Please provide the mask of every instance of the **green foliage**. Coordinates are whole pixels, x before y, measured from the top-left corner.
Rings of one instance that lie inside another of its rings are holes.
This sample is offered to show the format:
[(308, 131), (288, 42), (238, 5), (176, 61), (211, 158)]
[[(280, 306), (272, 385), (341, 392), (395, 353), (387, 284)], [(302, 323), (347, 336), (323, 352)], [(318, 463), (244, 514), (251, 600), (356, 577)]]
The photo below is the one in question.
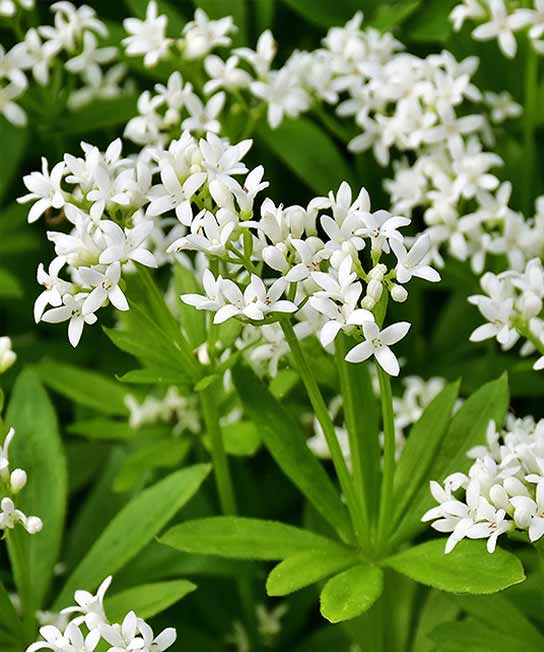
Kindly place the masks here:
[(419, 582), (441, 590), (462, 593), (488, 594), (497, 592), (522, 581), (526, 578), (521, 563), (515, 555), (499, 548), (492, 554), (488, 553), (484, 542), (467, 540), (458, 544), (452, 552), (447, 555), (443, 552), (445, 540), (437, 539), (408, 549), (386, 560), (385, 565)]
[(36, 610), (42, 607), (53, 577), (53, 570), (59, 555), (64, 527), (67, 489), (66, 464), (59, 434), (55, 411), (36, 373), (26, 369), (19, 375), (10, 398), (6, 417), (7, 421), (17, 431), (10, 449), (10, 455), (15, 464), (30, 471), (32, 480), (18, 498), (18, 506), (28, 515), (39, 515), (44, 524), (41, 532), (30, 537), (20, 528), (13, 531), (8, 538), (8, 548), (18, 591), (26, 610)]
[(383, 589), (383, 573), (381, 569), (368, 563), (361, 563), (335, 576), (327, 582), (321, 593), (320, 600), (321, 614), (332, 623), (336, 623), (355, 618), (369, 609), (380, 596)]
[(140, 585), (114, 594), (105, 600), (105, 612), (112, 622), (120, 622), (127, 613), (132, 610), (140, 617), (145, 619), (150, 618), (169, 608), (198, 587), (187, 580), (174, 580), (172, 581)]
[[(136, 496), (114, 517), (83, 559), (67, 580), (59, 596), (55, 601), (55, 608), (65, 606), (75, 589), (85, 587), (93, 590), (106, 576), (115, 572), (134, 557), (141, 549), (155, 537), (185, 503), (192, 497), (208, 474), (210, 469), (208, 465), (195, 465), (171, 474)], [(131, 536), (126, 536), (129, 531)]]

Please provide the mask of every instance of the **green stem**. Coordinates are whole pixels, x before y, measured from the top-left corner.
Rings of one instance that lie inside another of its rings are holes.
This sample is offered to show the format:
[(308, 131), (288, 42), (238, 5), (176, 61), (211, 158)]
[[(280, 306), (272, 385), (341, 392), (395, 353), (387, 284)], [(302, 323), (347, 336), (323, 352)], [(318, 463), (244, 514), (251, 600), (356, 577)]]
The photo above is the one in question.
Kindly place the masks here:
[(200, 391), (200, 401), (207, 433), (209, 438), (216, 485), (222, 511), (226, 515), (233, 515), (237, 513), (236, 504), (232, 481), (229, 468), (219, 421), (219, 414), (217, 408), (217, 391), (213, 389), (217, 383), (213, 383)]
[[(233, 485), (219, 420), (219, 413), (217, 407), (217, 389), (213, 390), (217, 383), (213, 383), (200, 391), (200, 401), (205, 424), (210, 443), (216, 486), (222, 513), (226, 515), (236, 515), (237, 509)], [(236, 582), (242, 607), (251, 639), (256, 640), (256, 627), (254, 605), (250, 578), (245, 577), (237, 577)]]
[(357, 411), (355, 406), (354, 389), (348, 365), (345, 361), (346, 349), (344, 334), (340, 333), (335, 339), (335, 354), (343, 401), (344, 415), (348, 433), (353, 481), (358, 502), (361, 506), (362, 522), (362, 530), (365, 535), (365, 544), (368, 545), (369, 524), (368, 509), (365, 486), (365, 480), (363, 472), (361, 444), (359, 437), (359, 429), (357, 425)]
[(380, 500), (380, 506), (378, 526), (378, 544), (380, 548), (384, 547), (388, 533), (389, 519), (391, 511), (393, 492), (393, 485), (395, 466), (395, 430), (391, 387), (389, 375), (378, 365), (376, 365), (379, 379), (384, 433), (384, 458), (382, 482)]
[(535, 144), (536, 113), (537, 109), (538, 91), (538, 58), (536, 53), (529, 40), (527, 40), (526, 49), (525, 76), (525, 100), (523, 125), (524, 141), (524, 167), (526, 172), (523, 178), (523, 208), (526, 215), (530, 214), (532, 208), (533, 188), (534, 171), (536, 155)]
[(365, 537), (362, 527), (364, 520), (361, 507), (356, 496), (348, 468), (338, 441), (335, 428), (315, 378), (307, 362), (290, 321), (286, 319), (279, 321), (295, 361), (296, 366), (306, 389), (311, 404), (323, 431), (332, 459), (343, 494), (344, 494), (358, 542), (363, 546)]

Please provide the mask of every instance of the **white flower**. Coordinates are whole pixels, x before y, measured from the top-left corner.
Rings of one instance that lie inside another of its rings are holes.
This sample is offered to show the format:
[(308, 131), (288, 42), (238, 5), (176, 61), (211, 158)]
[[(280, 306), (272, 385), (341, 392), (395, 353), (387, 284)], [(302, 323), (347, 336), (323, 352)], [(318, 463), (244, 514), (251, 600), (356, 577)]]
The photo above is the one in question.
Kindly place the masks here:
[(463, 24), (466, 19), (480, 19), (485, 17), (485, 11), (479, 0), (463, 0), (462, 4), (456, 5), (451, 12), (449, 18), (453, 23), (455, 31), (459, 31), (462, 27)]
[(250, 74), (238, 67), (240, 57), (234, 56), (229, 57), (226, 62), (216, 55), (209, 55), (205, 61), (205, 69), (210, 79), (204, 86), (204, 92), (210, 94), (222, 88), (231, 91), (239, 88), (248, 86), (251, 80)]
[(268, 105), (267, 117), (270, 127), (274, 129), (279, 126), (285, 115), (293, 118), (308, 110), (310, 105), (310, 97), (286, 67), (276, 71), (271, 71), (266, 81), (254, 81), (250, 86), (252, 93), (257, 97), (265, 101)]
[[(10, 338), (6, 336), (2, 336), (0, 339), (0, 374), (1, 374), (8, 370), (15, 362), (17, 357), (15, 353), (12, 349), (12, 344)], [(0, 465), (1, 463), (1, 457), (0, 459)], [(1, 465), (0, 468), (1, 471)]]
[(243, 293), (235, 283), (224, 280), (221, 290), (227, 303), (218, 310), (214, 318), (214, 323), (221, 323), (235, 316), (243, 316), (256, 321), (262, 321), (267, 314), (276, 312), (285, 313), (290, 313), (298, 311), (298, 306), (291, 301), (280, 299), (286, 288), (288, 282), (283, 278), (278, 279), (267, 289), (261, 278), (252, 273), (250, 282)]
[(277, 50), (277, 45), (270, 30), (265, 30), (259, 37), (255, 51), (248, 48), (238, 48), (234, 50), (234, 54), (247, 61), (252, 66), (259, 77), (264, 79), (269, 72), (271, 64)]
[(535, 500), (525, 496), (513, 496), (510, 500), (515, 509), (513, 518), (517, 526), (524, 529), (528, 527), (529, 538), (531, 542), (539, 540), (544, 534), (544, 481), (542, 480), (537, 483)]
[(95, 596), (88, 591), (80, 590), (76, 591), (74, 595), (74, 599), (77, 605), (63, 609), (61, 613), (66, 614), (81, 614), (71, 622), (77, 625), (84, 623), (91, 630), (96, 629), (107, 622), (104, 610), (104, 601), (105, 595), (112, 581), (112, 577), (108, 576), (100, 585)]
[(115, 624), (111, 625), (103, 623), (100, 627), (100, 632), (104, 640), (112, 646), (109, 652), (128, 652), (131, 650), (141, 650), (143, 646), (143, 640), (139, 634), (138, 625), (138, 618), (134, 612), (130, 611), (125, 617), (121, 625)]
[(37, 200), (30, 210), (28, 216), (28, 223), (35, 222), (47, 209), (52, 208), (59, 209), (64, 206), (65, 198), (65, 194), (61, 188), (61, 184), (65, 170), (65, 163), (62, 161), (56, 164), (49, 174), (48, 163), (46, 159), (42, 156), (42, 172), (33, 172), (23, 177), (23, 181), (30, 193), (17, 199), (18, 203), (26, 203), (32, 201)]
[(100, 82), (101, 76), (100, 64), (108, 63), (115, 58), (117, 51), (116, 47), (110, 47), (98, 48), (96, 36), (91, 32), (85, 32), (83, 36), (83, 51), (76, 56), (69, 59), (65, 64), (66, 69), (72, 73), (84, 73), (88, 83), (95, 84)]
[(121, 267), (119, 262), (114, 262), (108, 267), (104, 273), (92, 268), (79, 268), (79, 275), (86, 285), (93, 287), (92, 291), (86, 298), (83, 304), (82, 310), (84, 315), (90, 314), (96, 312), (108, 299), (117, 310), (125, 311), (129, 309), (127, 299), (119, 286), (119, 282), (121, 277)]
[(213, 95), (205, 105), (200, 98), (193, 93), (189, 94), (186, 100), (186, 107), (190, 115), (182, 123), (182, 129), (192, 132), (208, 132), (217, 133), (222, 129), (217, 117), (221, 112), (225, 102), (226, 96), (224, 92), (220, 92)]
[(17, 104), (13, 101), (21, 95), (25, 89), (15, 84), (11, 83), (0, 89), (0, 112), (9, 122), (18, 127), (24, 127), (27, 123), (27, 117), (25, 111)]
[(128, 18), (123, 21), (123, 26), (130, 36), (124, 38), (122, 42), (126, 49), (127, 54), (133, 56), (144, 55), (144, 65), (151, 67), (157, 64), (159, 60), (169, 57), (169, 51), (172, 39), (167, 38), (165, 33), (168, 20), (165, 15), (159, 16), (157, 4), (155, 0), (151, 0), (147, 6), (145, 21), (134, 18)]
[(206, 180), (206, 174), (201, 172), (190, 175), (183, 183), (180, 182), (172, 166), (167, 162), (161, 165), (160, 174), (162, 184), (155, 186), (150, 190), (149, 195), (150, 202), (145, 214), (152, 216), (161, 215), (167, 212), (174, 210), (179, 221), (186, 226), (190, 226), (193, 219), (193, 214), (191, 206), (191, 200), (196, 193)]
[(186, 59), (198, 59), (203, 57), (216, 47), (231, 45), (231, 40), (227, 35), (236, 30), (231, 15), (217, 20), (210, 20), (206, 13), (202, 9), (196, 8), (194, 16), (194, 20), (186, 24), (183, 31), (184, 37), (184, 47), (183, 54)]
[(344, 330), (349, 331), (355, 325), (364, 325), (365, 322), (372, 322), (374, 319), (372, 312), (362, 308), (356, 309), (353, 304), (345, 303), (339, 305), (329, 298), (322, 296), (312, 296), (309, 300), (310, 305), (316, 310), (326, 316), (327, 320), (320, 331), (319, 338), (323, 347), (327, 347), (334, 341), (340, 330)]
[(14, 428), (10, 428), (5, 438), (3, 445), (0, 446), (0, 477), (5, 480), (9, 475), (9, 448), (15, 434)]
[(110, 264), (116, 262), (124, 263), (130, 260), (141, 264), (148, 267), (156, 267), (157, 265), (155, 258), (151, 252), (143, 245), (153, 229), (153, 223), (149, 221), (145, 221), (130, 229), (123, 230), (119, 225), (111, 221), (105, 220), (100, 223), (100, 228), (104, 234), (107, 243), (107, 247), (100, 255), (99, 264)]
[(69, 623), (64, 633), (56, 627), (52, 625), (46, 625), (40, 628), (40, 634), (46, 640), (30, 645), (25, 652), (33, 652), (44, 649), (54, 652), (94, 652), (100, 640), (100, 633), (96, 630), (91, 632), (84, 638), (78, 626), (73, 623)]
[(414, 276), (433, 282), (437, 282), (441, 279), (438, 272), (424, 262), (431, 248), (431, 244), (430, 237), (426, 234), (420, 236), (408, 251), (400, 241), (393, 239), (389, 242), (397, 259), (397, 264), (395, 269), (397, 281), (404, 284), (410, 281)]
[(72, 346), (76, 347), (80, 340), (83, 330), (85, 324), (95, 324), (98, 318), (93, 313), (83, 314), (83, 304), (87, 296), (86, 292), (74, 296), (69, 294), (63, 295), (63, 306), (51, 309), (45, 312), (42, 317), (42, 321), (49, 323), (60, 323), (65, 321), (69, 321), (68, 330), (68, 338)]
[(411, 223), (409, 218), (398, 216), (392, 216), (387, 210), (379, 210), (372, 213), (368, 212), (363, 213), (362, 218), (365, 226), (357, 231), (357, 235), (361, 235), (371, 238), (372, 246), (372, 251), (384, 251), (389, 254), (389, 241), (393, 239), (402, 242), (404, 237), (396, 230)]
[(205, 269), (203, 274), (202, 281), (205, 296), (198, 294), (184, 294), (179, 297), (185, 303), (195, 307), (200, 310), (216, 311), (225, 304), (221, 291), (223, 280), (221, 276), (215, 277), (209, 269)]
[(177, 637), (176, 630), (173, 628), (167, 628), (155, 637), (152, 629), (146, 622), (139, 618), (138, 623), (138, 628), (144, 642), (142, 649), (146, 652), (163, 652), (173, 645)]
[(196, 217), (191, 226), (191, 233), (173, 242), (167, 249), (168, 253), (179, 252), (185, 249), (190, 249), (200, 251), (210, 256), (219, 255), (225, 255), (227, 252), (227, 246), (233, 231), (237, 226), (237, 217), (225, 209), (219, 209), (216, 216), (209, 211), (205, 211), (200, 215)]
[(374, 355), (378, 363), (389, 375), (397, 376), (400, 370), (399, 364), (395, 355), (389, 347), (398, 342), (406, 335), (410, 327), (409, 322), (399, 322), (391, 325), (380, 331), (375, 322), (371, 321), (363, 322), (363, 332), (365, 337), (365, 341), (357, 345), (349, 351), (345, 358), (347, 362), (357, 363), (362, 362)]
[(524, 10), (516, 10), (510, 15), (503, 0), (487, 0), (491, 14), (489, 22), (480, 25), (473, 30), (472, 35), (476, 40), (486, 40), (498, 38), (499, 46), (505, 56), (512, 58), (516, 55), (517, 45), (513, 32), (517, 31), (527, 26), (531, 19), (530, 11)]
[(516, 118), (522, 115), (523, 110), (521, 105), (514, 101), (511, 95), (506, 91), (499, 93), (495, 93), (488, 91), (484, 93), (484, 101), (491, 110), (491, 118), (494, 123), (499, 124), (510, 118)]

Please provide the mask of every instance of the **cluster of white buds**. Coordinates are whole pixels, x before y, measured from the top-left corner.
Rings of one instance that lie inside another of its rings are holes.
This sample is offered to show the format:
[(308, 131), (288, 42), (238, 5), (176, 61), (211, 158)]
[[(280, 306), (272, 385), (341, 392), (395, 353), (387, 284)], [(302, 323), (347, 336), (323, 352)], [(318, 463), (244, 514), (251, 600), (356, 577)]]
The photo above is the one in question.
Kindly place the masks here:
[(475, 342), (495, 338), (504, 351), (511, 349), (520, 339), (524, 340), (520, 350), (522, 357), (538, 352), (540, 356), (534, 364), (534, 369), (539, 370), (544, 368), (544, 317), (542, 313), (544, 297), (544, 269), (540, 259), (535, 258), (529, 261), (522, 273), (511, 270), (497, 274), (487, 272), (481, 279), (481, 286), (485, 294), (471, 296), (468, 300), (476, 306), (487, 322), (474, 330), (470, 339)]
[[(15, 101), (28, 90), (30, 76), (40, 86), (45, 87), (52, 83), (52, 76), (61, 74), (63, 70), (77, 80), (75, 89), (70, 92), (67, 101), (70, 108), (75, 109), (96, 98), (108, 98), (120, 95), (124, 90), (120, 85), (125, 73), (125, 65), (116, 64), (106, 70), (104, 66), (112, 62), (117, 57), (117, 47), (100, 47), (100, 39), (107, 38), (108, 32), (105, 24), (97, 18), (95, 10), (85, 4), (79, 7), (63, 0), (50, 5), (54, 16), (54, 24), (29, 28), (23, 39), (6, 52), (0, 45), (0, 111), (13, 125), (22, 126), (27, 122), (26, 111)], [(36, 101), (30, 97), (29, 105)]]
[(472, 31), (472, 37), (477, 40), (484, 41), (496, 39), (503, 54), (509, 58), (514, 58), (517, 51), (517, 44), (515, 33), (525, 30), (535, 50), (540, 54), (544, 54), (544, 2), (540, 0), (534, 0), (532, 7), (527, 7), (527, 3), (518, 1), (492, 0), (463, 0), (463, 2), (453, 8), (450, 17), (456, 30), (460, 30), (467, 19), (478, 24)]
[(40, 633), (43, 639), (30, 645), (25, 652), (35, 652), (39, 650), (49, 650), (53, 652), (93, 652), (98, 649), (110, 652), (138, 651), (143, 652), (163, 652), (171, 647), (176, 639), (176, 629), (166, 628), (156, 636), (147, 622), (136, 615), (134, 611), (128, 612), (121, 623), (112, 623), (108, 620), (104, 607), (104, 598), (113, 578), (109, 577), (99, 586), (96, 596), (84, 590), (76, 591), (74, 597), (76, 605), (63, 610), (60, 615), (76, 616), (60, 629), (54, 625), (45, 625), (40, 628)]
[[(425, 409), (444, 387), (446, 383), (445, 379), (437, 377), (426, 380), (417, 376), (408, 376), (402, 379), (403, 393), (399, 396), (393, 396), (393, 407), (395, 431), (396, 457), (398, 461), (406, 440), (406, 434), (410, 427), (419, 420)], [(335, 396), (329, 404), (329, 412), (335, 425), (337, 438), (349, 467), (351, 462), (348, 433), (343, 421), (343, 402), (341, 396)], [(314, 435), (306, 442), (315, 455), (324, 459), (330, 459), (330, 452), (322, 428), (314, 416), (313, 421)], [(371, 365), (373, 388), (376, 399), (379, 399), (380, 393), (379, 384), (375, 367)]]
[(15, 434), (15, 430), (11, 427), (5, 438), (3, 445), (0, 446), (0, 490), (3, 496), (0, 502), (0, 531), (6, 532), (11, 529), (15, 528), (19, 522), (29, 534), (35, 534), (41, 531), (43, 525), (41, 519), (36, 516), (27, 516), (15, 506), (14, 497), (27, 485), (27, 474), (21, 467), (10, 471), (9, 448)]
[(468, 473), (455, 473), (447, 477), (442, 484), (432, 481), (430, 485), (432, 494), (439, 505), (429, 510), (423, 517), (422, 521), (432, 521), (432, 527), (440, 532), (451, 533), (446, 543), (446, 553), (450, 552), (463, 538), (486, 539), (489, 553), (494, 552), (499, 535), (515, 530), (527, 532), (530, 542), (538, 541), (544, 534), (544, 419), (536, 422), (532, 416), (520, 419), (508, 414), (504, 430), (497, 430), (495, 422), (491, 421), (487, 431), (487, 445), (473, 448), (467, 455), (475, 460)]
[(198, 409), (198, 399), (194, 396), (183, 396), (177, 387), (171, 385), (162, 396), (149, 395), (140, 403), (133, 395), (126, 395), (125, 403), (130, 412), (129, 423), (133, 429), (138, 429), (144, 426), (162, 423), (173, 424), (173, 434), (180, 434), (186, 430), (194, 434), (199, 434), (201, 427), (200, 417)]
[(6, 372), (15, 362), (17, 358), (16, 354), (12, 349), (12, 344), (11, 339), (7, 336), (2, 336), (0, 339), (0, 374)]

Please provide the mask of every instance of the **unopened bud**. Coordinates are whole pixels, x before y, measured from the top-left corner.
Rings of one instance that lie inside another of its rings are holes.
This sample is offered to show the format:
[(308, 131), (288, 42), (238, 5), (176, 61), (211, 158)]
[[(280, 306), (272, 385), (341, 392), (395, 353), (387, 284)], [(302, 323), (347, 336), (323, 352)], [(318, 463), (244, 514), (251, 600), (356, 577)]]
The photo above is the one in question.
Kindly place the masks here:
[(369, 310), (371, 310), (375, 307), (376, 303), (370, 296), (365, 296), (362, 301), (361, 304), (362, 308)]
[(17, 493), (22, 490), (25, 486), (27, 482), (27, 476), (26, 472), (22, 469), (18, 468), (13, 471), (10, 476), (10, 485), (12, 493)]
[(367, 296), (371, 297), (376, 304), (380, 299), (383, 292), (383, 287), (382, 282), (374, 279), (369, 282), (367, 289)]
[(30, 534), (35, 534), (41, 531), (43, 527), (43, 522), (39, 517), (33, 516), (29, 516), (24, 524), (25, 530)]
[(406, 289), (400, 285), (394, 284), (390, 291), (392, 299), (396, 302), (402, 303), (405, 302), (408, 296), (408, 293)]
[(380, 281), (382, 280), (387, 271), (387, 267), (382, 263), (380, 263), (373, 267), (368, 274), (368, 278)]

